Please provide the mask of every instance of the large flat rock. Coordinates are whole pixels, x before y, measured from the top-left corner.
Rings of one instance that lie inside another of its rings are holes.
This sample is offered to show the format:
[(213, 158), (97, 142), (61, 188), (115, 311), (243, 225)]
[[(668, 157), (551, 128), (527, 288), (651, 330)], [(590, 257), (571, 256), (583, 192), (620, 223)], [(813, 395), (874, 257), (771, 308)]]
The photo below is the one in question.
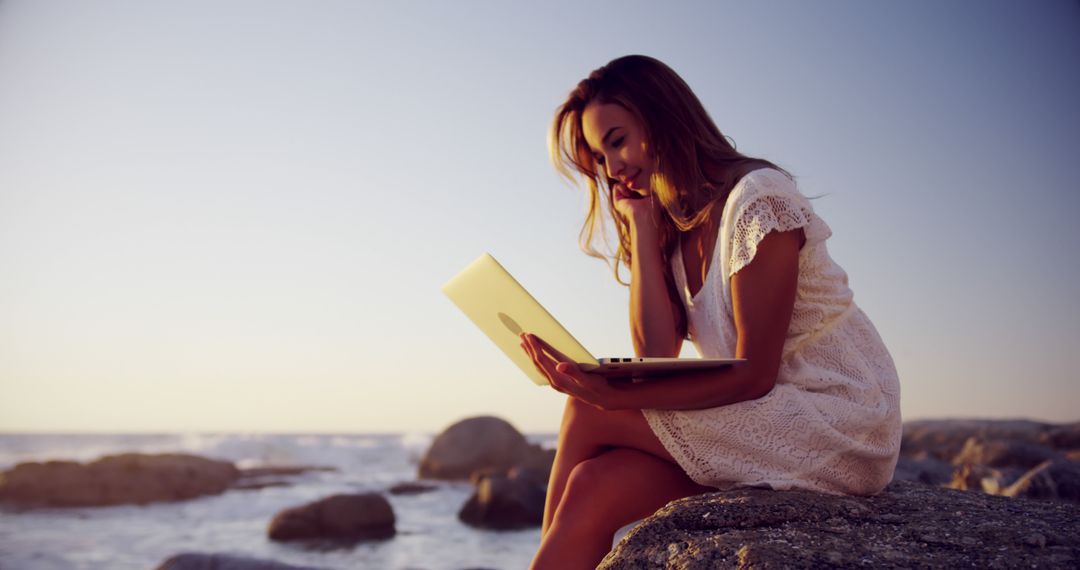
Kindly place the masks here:
[(107, 456), (87, 464), (68, 461), (57, 461), (21, 463), (0, 475), (0, 501), (24, 507), (78, 507), (126, 504), (143, 504), (165, 501), (178, 501), (225, 492), (239, 477), (241, 473), (232, 463), (183, 454), (165, 454), (153, 455), (131, 453)]
[(735, 567), (774, 568), (778, 567), (939, 568), (977, 567), (984, 568), (1074, 568), (1080, 566), (1080, 506), (1070, 503), (1027, 500), (945, 489), (899, 480), (875, 497), (835, 496), (803, 491), (742, 490), (712, 493), (673, 502), (632, 529), (598, 567), (609, 570), (661, 568), (695, 570)]

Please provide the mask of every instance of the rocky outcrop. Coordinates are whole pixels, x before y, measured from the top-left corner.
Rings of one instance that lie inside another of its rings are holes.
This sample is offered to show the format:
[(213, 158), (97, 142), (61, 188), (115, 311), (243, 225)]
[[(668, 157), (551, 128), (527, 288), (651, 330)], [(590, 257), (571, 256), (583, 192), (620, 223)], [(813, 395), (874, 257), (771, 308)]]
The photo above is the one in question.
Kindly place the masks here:
[(333, 468), (309, 466), (272, 466), (240, 470), (230, 462), (183, 454), (150, 454), (128, 453), (108, 456), (86, 464), (70, 461), (27, 462), (19, 464), (0, 475), (0, 501), (22, 508), (47, 507), (81, 507), (177, 501), (218, 494), (228, 490), (250, 490), (291, 485), (287, 478), (313, 471), (333, 470)]
[(417, 482), (403, 482), (394, 485), (387, 490), (392, 495), (411, 495), (422, 494), (438, 490), (438, 486)]
[(301, 465), (299, 466), (267, 466), (240, 470), (240, 477), (231, 485), (231, 490), (258, 490), (267, 488), (288, 487), (293, 485), (295, 477), (312, 472), (330, 472), (337, 471), (335, 467)]
[(395, 516), (389, 503), (382, 495), (375, 493), (334, 495), (306, 505), (285, 510), (277, 514), (270, 523), (268, 530), (269, 538), (276, 541), (323, 539), (348, 542), (389, 538), (395, 535)]
[(104, 457), (88, 464), (66, 461), (58, 461), (21, 463), (4, 473), (0, 479), (0, 500), (22, 507), (79, 507), (176, 501), (225, 492), (239, 477), (240, 471), (230, 463), (191, 455), (175, 454), (152, 455), (138, 454), (123, 454)]
[(964, 447), (971, 438), (983, 441), (994, 442), (1006, 441), (1047, 446), (1054, 449), (1075, 449), (1080, 447), (1076, 442), (1080, 441), (1080, 424), (1053, 424), (1028, 420), (943, 419), (939, 420), (920, 420), (905, 422), (901, 447), (901, 455), (917, 457), (931, 457), (950, 462)]
[(183, 553), (170, 557), (158, 566), (156, 570), (320, 570), (319, 568), (304, 566), (296, 566), (268, 560), (233, 556), (225, 554)]
[(1077, 567), (1080, 563), (1080, 429), (1080, 423), (1059, 425), (1023, 420), (931, 420), (905, 423), (901, 454), (892, 483), (881, 495), (867, 498), (835, 496), (802, 491), (739, 490), (708, 494), (673, 502), (633, 528), (606, 559), (600, 568), (621, 568), (822, 567), (954, 568)]
[(546, 489), (556, 451), (545, 449), (538, 445), (528, 443), (523, 435), (509, 423), (499, 418), (486, 416), (467, 419), (450, 426), (435, 439), (420, 464), (419, 473), (421, 478), (451, 479), (469, 479), (475, 486), (475, 491), (459, 512), (459, 519), (472, 526), (493, 529), (511, 529), (539, 526), (542, 521)]
[(1076, 445), (1080, 438), (1080, 423), (1059, 425), (1023, 420), (934, 420), (905, 423), (901, 456), (893, 480), (906, 480), (945, 486), (951, 489), (977, 491), (1001, 496), (1070, 501), (1080, 503), (1080, 464), (1073, 459), (1077, 453)]
[(489, 416), (465, 419), (454, 424), (438, 435), (420, 462), (419, 477), (432, 479), (467, 480), (474, 471), (489, 470), (503, 473), (527, 458), (530, 446), (523, 435), (505, 420)]
[(461, 521), (474, 527), (504, 530), (541, 526), (545, 500), (545, 487), (528, 478), (526, 471), (513, 471), (510, 476), (497, 475), (483, 478), (477, 482), (475, 491), (463, 506), (458, 516)]
[(673, 502), (632, 529), (598, 567), (610, 570), (625, 569), (674, 568), (689, 570), (729, 567), (951, 568), (964, 567), (997, 568), (1042, 567), (1075, 568), (1080, 562), (1080, 507), (1070, 503), (1023, 500), (951, 490), (898, 480), (877, 496), (867, 498), (826, 495), (803, 491), (742, 490), (712, 493)]

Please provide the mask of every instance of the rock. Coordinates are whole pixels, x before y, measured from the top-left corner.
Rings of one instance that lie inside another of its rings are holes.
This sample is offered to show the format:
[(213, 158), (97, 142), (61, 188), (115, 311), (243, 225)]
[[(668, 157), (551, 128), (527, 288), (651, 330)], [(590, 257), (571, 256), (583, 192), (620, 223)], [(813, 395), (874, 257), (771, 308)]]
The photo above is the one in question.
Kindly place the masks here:
[(711, 493), (674, 501), (632, 529), (598, 567), (608, 570), (666, 568), (691, 570), (738, 566), (742, 568), (830, 567), (849, 568), (882, 567), (960, 568), (1076, 567), (1080, 560), (1080, 507), (1069, 503), (1053, 503), (961, 492), (897, 480), (875, 497), (836, 496), (804, 491), (781, 492), (753, 489)]
[(980, 491), (996, 495), (1000, 494), (1007, 480), (1006, 475), (999, 470), (981, 465), (968, 463), (960, 466), (954, 472), (950, 481), (943, 486), (950, 489), (965, 491)]
[(1063, 500), (1075, 502), (1080, 502), (1080, 466), (1074, 463), (1062, 461), (1046, 461), (1023, 475), (1010, 485), (1000, 490), (997, 494), (1010, 497), (1022, 497), (1036, 499)]
[(276, 541), (311, 539), (329, 539), (337, 541), (354, 541), (391, 538), (395, 533), (395, 517), (389, 502), (378, 493), (344, 494), (331, 496), (309, 504), (285, 510), (277, 514), (270, 523), (268, 531), (269, 538)]
[(230, 463), (191, 455), (177, 454), (148, 455), (131, 453), (104, 457), (87, 464), (68, 461), (59, 461), (20, 463), (0, 476), (0, 500), (24, 507), (80, 507), (125, 504), (143, 504), (167, 501), (176, 501), (223, 493), (239, 478), (239, 471)]
[(504, 530), (533, 527), (542, 525), (545, 496), (544, 488), (533, 483), (525, 478), (513, 479), (503, 476), (491, 476), (480, 481), (474, 493), (463, 506), (457, 517), (465, 523), (475, 527)]
[(932, 485), (942, 485), (947, 483), (952, 479), (955, 468), (952, 464), (932, 457), (926, 457), (919, 459), (911, 457), (901, 456), (896, 466), (893, 477), (893, 481), (909, 481)]
[(545, 470), (522, 466), (515, 466), (508, 471), (506, 478), (513, 480), (522, 480), (531, 484), (546, 492), (548, 481), (550, 477), (550, 468)]
[(925, 420), (909, 421), (904, 424), (901, 446), (901, 454), (918, 458), (929, 457), (949, 461), (960, 452), (969, 438), (975, 437), (985, 441), (1006, 440), (1039, 444), (1044, 435), (1061, 426), (1028, 420), (947, 420)]
[(540, 480), (545, 488), (549, 479), (556, 453), (556, 449), (544, 449), (540, 445), (532, 444), (529, 448), (524, 458), (517, 463), (513, 469), (517, 469), (521, 471), (530, 473)]
[(274, 488), (289, 487), (293, 486), (293, 482), (282, 480), (260, 480), (248, 481), (240, 481), (234, 484), (230, 489), (231, 490), (247, 491), (258, 490), (269, 488)]
[(496, 476), (505, 476), (509, 471), (500, 468), (490, 467), (486, 467), (484, 468), (478, 469), (471, 472), (468, 479), (471, 484), (475, 486), (480, 484), (485, 479)]
[(966, 441), (962, 449), (952, 460), (953, 465), (975, 464), (993, 467), (1015, 467), (1030, 469), (1048, 460), (1063, 459), (1060, 453), (1041, 444), (1015, 440), (986, 440), (975, 437), (969, 437)]
[(254, 468), (248, 468), (240, 470), (240, 478), (256, 478), (271, 477), (294, 476), (302, 475), (311, 472), (334, 472), (338, 471), (336, 467), (324, 466), (298, 465), (294, 466), (266, 466)]
[(1054, 427), (1042, 434), (1040, 438), (1040, 442), (1055, 449), (1065, 451), (1080, 450), (1080, 422), (1066, 424)]
[(239, 479), (232, 485), (231, 490), (258, 490), (266, 488), (271, 488), (292, 486), (293, 482), (281, 477), (296, 477), (311, 472), (333, 472), (338, 470), (334, 467), (318, 466), (265, 466), (256, 468), (241, 469)]
[(415, 482), (404, 482), (395, 485), (389, 489), (389, 493), (393, 495), (410, 495), (426, 493), (437, 490), (438, 486)]
[(232, 556), (226, 554), (183, 553), (170, 557), (158, 566), (156, 570), (319, 570), (318, 568), (303, 566), (296, 566), (268, 560)]
[(484, 469), (491, 469), (498, 473), (503, 473), (529, 456), (530, 447), (524, 436), (508, 422), (495, 417), (485, 416), (466, 419), (456, 423), (445, 430), (435, 439), (420, 463), (419, 478), (459, 480), (468, 479), (473, 472)]

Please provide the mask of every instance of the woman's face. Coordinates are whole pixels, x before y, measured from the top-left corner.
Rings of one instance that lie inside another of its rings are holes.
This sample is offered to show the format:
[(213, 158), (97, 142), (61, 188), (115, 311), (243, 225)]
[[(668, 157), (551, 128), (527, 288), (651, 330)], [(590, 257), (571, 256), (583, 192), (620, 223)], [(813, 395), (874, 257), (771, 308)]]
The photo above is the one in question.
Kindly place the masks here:
[(654, 169), (654, 164), (645, 135), (643, 127), (633, 114), (618, 104), (593, 102), (586, 106), (582, 114), (582, 128), (585, 139), (592, 152), (598, 166), (604, 169), (608, 178), (613, 179), (640, 193), (647, 194), (649, 190), (648, 185)]

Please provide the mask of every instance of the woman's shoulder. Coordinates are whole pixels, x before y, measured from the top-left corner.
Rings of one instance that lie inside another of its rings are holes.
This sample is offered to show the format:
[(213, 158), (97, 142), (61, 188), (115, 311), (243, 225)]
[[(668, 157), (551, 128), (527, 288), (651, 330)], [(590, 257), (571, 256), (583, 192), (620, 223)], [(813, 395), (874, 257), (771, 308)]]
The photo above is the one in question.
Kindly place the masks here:
[(738, 236), (745, 236), (748, 232), (762, 238), (769, 228), (784, 231), (803, 227), (808, 244), (826, 240), (832, 233), (830, 228), (816, 213), (809, 199), (800, 192), (793, 177), (783, 171), (769, 167), (754, 169), (744, 175), (729, 196), (723, 215), (729, 234), (734, 239)]
[(744, 174), (732, 188), (727, 201), (729, 207), (737, 208), (741, 205), (747, 204), (763, 197), (773, 195), (796, 197), (802, 197), (797, 188), (794, 179), (786, 173), (775, 168), (768, 166), (754, 169)]
[(789, 174), (776, 168), (765, 166), (750, 171), (744, 175), (739, 183), (745, 186), (752, 186), (756, 189), (764, 190), (787, 191), (795, 191), (796, 187), (794, 179)]

